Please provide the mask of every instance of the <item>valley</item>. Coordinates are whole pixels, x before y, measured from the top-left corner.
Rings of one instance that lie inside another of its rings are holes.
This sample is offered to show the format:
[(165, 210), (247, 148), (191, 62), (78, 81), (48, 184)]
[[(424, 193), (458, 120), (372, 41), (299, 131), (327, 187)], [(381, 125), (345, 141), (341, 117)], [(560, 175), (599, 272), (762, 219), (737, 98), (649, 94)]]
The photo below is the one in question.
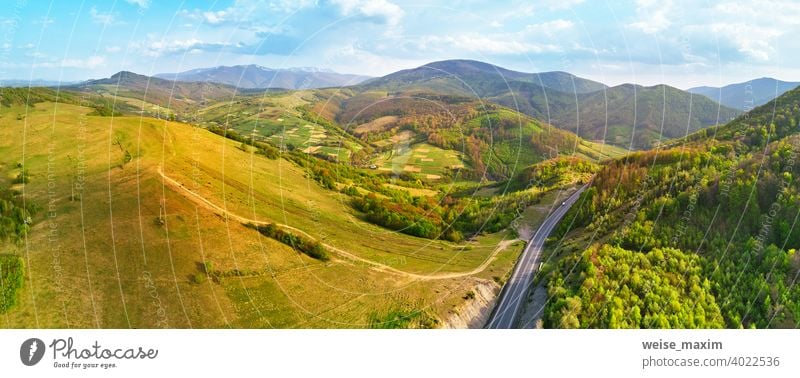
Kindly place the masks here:
[[(747, 114), (669, 86), (609, 86), (562, 72), (522, 73), (479, 62), (460, 60), (433, 63), (340, 88), (241, 88), (224, 81), (174, 81), (127, 72), (62, 88), (0, 88), (0, 166), (8, 211), (0, 275), (13, 284), (4, 293), (0, 316), (6, 328), (398, 328), (483, 327), (509, 278), (520, 289), (534, 281), (548, 288), (542, 325), (555, 328), (790, 327), (797, 324), (797, 231), (788, 221), (796, 216), (796, 167), (791, 164), (797, 125), (797, 89)], [(524, 251), (533, 249), (535, 257), (522, 279), (511, 275)], [(519, 289), (518, 302), (500, 328), (512, 327), (528, 291)], [(573, 206), (560, 207), (563, 193), (586, 187)], [(765, 231), (758, 224), (765, 215), (777, 220)], [(730, 273), (742, 265), (748, 266), (744, 281)], [(543, 223), (552, 231), (530, 238)], [(770, 119), (770, 105), (780, 111)]]

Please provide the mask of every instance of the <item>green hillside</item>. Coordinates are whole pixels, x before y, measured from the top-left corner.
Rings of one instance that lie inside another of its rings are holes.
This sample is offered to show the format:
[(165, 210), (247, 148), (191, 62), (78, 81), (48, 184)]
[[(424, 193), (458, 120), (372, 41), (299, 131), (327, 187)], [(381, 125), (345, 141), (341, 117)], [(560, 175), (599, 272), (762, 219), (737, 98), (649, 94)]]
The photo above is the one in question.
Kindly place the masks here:
[(800, 211), (800, 185), (795, 178), (800, 169), (796, 163), (800, 138), (797, 127), (800, 116), (800, 91), (794, 90), (722, 127), (703, 130), (691, 136), (687, 145), (678, 143), (666, 150), (637, 153), (605, 164), (597, 173), (592, 185), (570, 211), (551, 245), (548, 285), (551, 298), (546, 310), (545, 323), (551, 327), (714, 327), (795, 328), (800, 322), (800, 291), (796, 285), (800, 264), (796, 251), (800, 245), (800, 230), (792, 223)]
[[(527, 227), (535, 227), (536, 205), (559, 189), (587, 180), (597, 168), (595, 163), (625, 154), (622, 149), (590, 142), (502, 106), (477, 102), (467, 97), (421, 92), (414, 96), (392, 96), (385, 92), (330, 89), (236, 93), (226, 86), (173, 82), (122, 72), (110, 78), (61, 89), (2, 89), (0, 166), (7, 171), (10, 200), (37, 206), (47, 203), (59, 226), (55, 236), (48, 231), (53, 221), (30, 209), (30, 223), (24, 223), (25, 242), (19, 236), (6, 240), (9, 281), (19, 277), (18, 257), (26, 261), (23, 282), (4, 293), (6, 327), (438, 327), (471, 299), (467, 294), (479, 286), (496, 292), (509, 273), (523, 244), (514, 242), (521, 212)], [(395, 322), (398, 311), (409, 320)], [(65, 287), (81, 287), (65, 295)], [(58, 265), (49, 263), (57, 253)]]
[[(18, 291), (18, 301), (2, 315), (5, 327), (282, 327), (367, 327), (395, 308), (403, 308), (417, 320), (404, 325), (426, 327), (439, 325), (475, 284), (497, 288), (494, 277), (501, 280), (511, 268), (520, 245), (498, 249), (507, 232), (484, 233), (468, 242), (455, 243), (418, 238), (376, 226), (361, 219), (362, 214), (342, 201), (342, 194), (314, 180), (318, 173), (292, 161), (310, 158), (300, 153), (275, 161), (240, 148), (241, 144), (190, 125), (149, 118), (92, 116), (92, 108), (43, 102), (28, 107), (25, 129), (16, 117), (25, 107), (0, 108), (0, 168), (16, 178), (22, 165), (28, 182), (13, 189), (30, 204), (48, 205), (48, 218), (41, 212), (34, 216), (25, 245), (8, 240), (3, 250), (26, 259), (25, 283)], [(255, 221), (276, 224), (286, 233), (320, 243), (331, 259), (326, 262), (308, 256), (285, 244), (285, 236), (267, 237), (246, 225)], [(344, 176), (334, 176), (334, 187), (346, 182)]]
[(692, 95), (679, 89), (663, 85), (648, 87), (629, 85), (624, 85), (610, 88), (604, 92), (597, 92), (579, 97), (577, 108), (557, 113), (554, 117), (553, 123), (574, 132), (588, 140), (604, 140), (610, 144), (632, 149), (649, 149), (671, 139), (684, 137), (689, 134), (704, 127), (725, 123), (733, 119), (739, 112), (720, 105), (703, 96)]
[(336, 100), (334, 113), (324, 108), (315, 108), (315, 112), (331, 114), (347, 131), (379, 151), (396, 151), (401, 154), (406, 146), (424, 142), (442, 149), (454, 151), (461, 155), (465, 165), (449, 176), (470, 179), (506, 180), (525, 167), (552, 157), (578, 155), (593, 161), (621, 155), (621, 149), (587, 141), (508, 108), (489, 103), (484, 103), (460, 96), (419, 93), (412, 95), (391, 95), (385, 92), (369, 91)]

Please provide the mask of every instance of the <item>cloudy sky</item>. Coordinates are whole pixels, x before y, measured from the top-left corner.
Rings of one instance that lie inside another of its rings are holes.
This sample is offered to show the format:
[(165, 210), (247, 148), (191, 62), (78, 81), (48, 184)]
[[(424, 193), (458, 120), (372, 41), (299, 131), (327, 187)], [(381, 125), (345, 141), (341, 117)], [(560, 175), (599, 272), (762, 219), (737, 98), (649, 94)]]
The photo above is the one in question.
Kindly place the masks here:
[(632, 1), (532, 0), (490, 1), (462, 0), (431, 1), (371, 0), (302, 0), (152, 1), (148, 0), (72, 1), (7, 0), (0, 11), (0, 79), (42, 79), (66, 81), (105, 77), (124, 69), (147, 75), (221, 65), (254, 64), (276, 68), (304, 66), (326, 68), (341, 72), (376, 76), (438, 60), (460, 58), (481, 60), (523, 72), (566, 71), (611, 84), (633, 82), (647, 85), (665, 83), (683, 88), (700, 85), (718, 85), (766, 76), (787, 80), (800, 80), (800, 3), (791, 1), (760, 1), (644, 0)]

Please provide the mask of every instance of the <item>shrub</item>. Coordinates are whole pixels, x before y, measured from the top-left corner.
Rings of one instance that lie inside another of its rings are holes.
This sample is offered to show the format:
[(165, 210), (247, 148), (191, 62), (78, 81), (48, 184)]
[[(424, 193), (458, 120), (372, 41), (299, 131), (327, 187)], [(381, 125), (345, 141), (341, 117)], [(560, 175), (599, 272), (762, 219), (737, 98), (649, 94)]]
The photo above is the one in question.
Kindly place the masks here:
[(207, 278), (207, 277), (205, 273), (196, 273), (190, 276), (190, 281), (195, 284), (201, 284), (205, 282)]
[(282, 230), (273, 224), (269, 224), (257, 226), (251, 224), (247, 226), (255, 229), (263, 235), (274, 239), (291, 247), (315, 259), (323, 261), (327, 261), (330, 259), (328, 254), (324, 247), (320, 242)]
[(3, 313), (14, 307), (18, 303), (19, 291), (23, 287), (24, 264), (21, 257), (13, 255), (0, 255), (0, 313)]

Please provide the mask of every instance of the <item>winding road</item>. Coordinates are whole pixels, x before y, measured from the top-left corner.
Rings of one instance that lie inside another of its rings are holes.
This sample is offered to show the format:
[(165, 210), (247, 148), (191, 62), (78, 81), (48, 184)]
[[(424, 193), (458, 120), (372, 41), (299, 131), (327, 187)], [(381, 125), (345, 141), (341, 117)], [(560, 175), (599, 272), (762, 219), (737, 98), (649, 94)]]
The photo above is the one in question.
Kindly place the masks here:
[(534, 276), (537, 271), (542, 249), (547, 238), (569, 209), (577, 200), (582, 192), (587, 188), (588, 184), (583, 186), (571, 195), (548, 216), (538, 229), (526, 246), (509, 279), (504, 286), (496, 306), (485, 328), (496, 329), (510, 329), (514, 327), (520, 310), (523, 305), (533, 281)]

